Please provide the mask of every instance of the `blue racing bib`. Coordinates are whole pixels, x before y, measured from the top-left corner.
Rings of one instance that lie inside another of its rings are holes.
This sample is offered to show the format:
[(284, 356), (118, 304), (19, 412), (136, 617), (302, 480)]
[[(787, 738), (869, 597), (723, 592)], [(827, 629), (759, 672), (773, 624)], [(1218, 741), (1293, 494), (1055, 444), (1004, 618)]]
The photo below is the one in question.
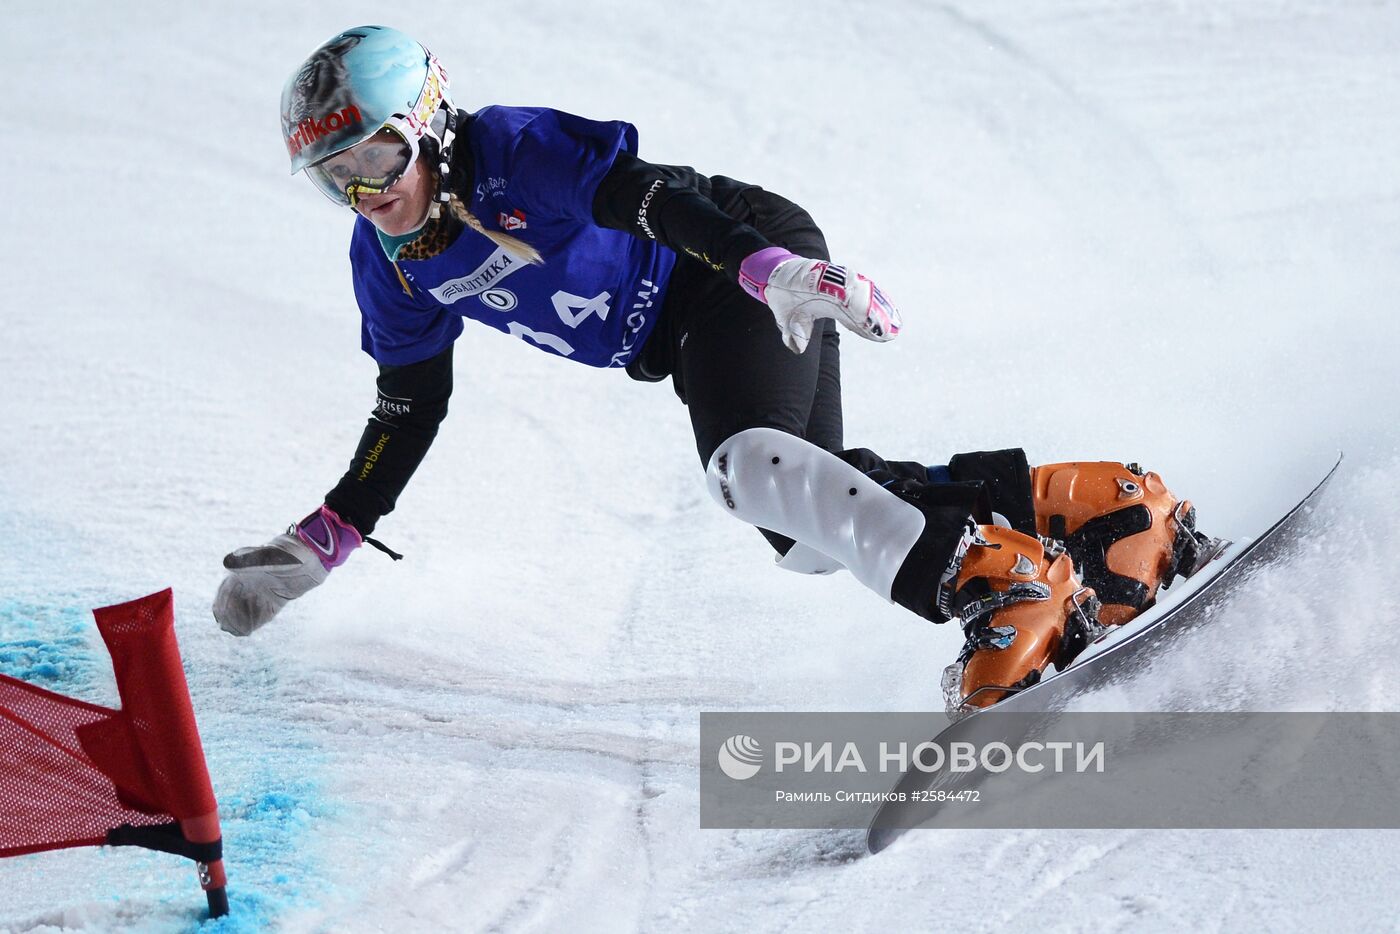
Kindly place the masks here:
[(462, 145), (471, 145), (476, 182), (468, 208), (488, 228), (501, 229), (539, 250), (545, 264), (536, 266), (513, 256), (476, 231), (464, 230), (448, 250), (430, 259), (398, 261), (405, 282), (401, 282), (371, 221), (357, 217), (350, 252), (356, 297), (362, 313), (362, 348), (381, 364), (400, 365), (426, 360), (445, 349), (461, 334), (463, 316), (514, 335), (543, 350), (595, 367), (624, 367), (640, 349), (656, 319), (676, 254), (660, 244), (596, 225), (592, 217), (592, 198), (619, 151), (636, 152), (636, 128), (622, 121), (596, 122), (551, 109), (489, 106), (478, 112)]

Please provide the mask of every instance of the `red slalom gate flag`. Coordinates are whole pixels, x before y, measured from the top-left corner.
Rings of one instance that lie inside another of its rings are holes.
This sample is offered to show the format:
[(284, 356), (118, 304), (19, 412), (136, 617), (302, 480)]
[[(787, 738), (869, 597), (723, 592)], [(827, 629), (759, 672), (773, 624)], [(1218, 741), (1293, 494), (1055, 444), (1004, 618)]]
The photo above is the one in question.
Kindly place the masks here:
[(228, 913), (217, 809), (174, 633), (172, 592), (168, 590), (93, 612), (111, 656), (122, 707), (118, 710), (82, 702), (0, 674), (0, 857), (53, 849), (92, 845), (138, 845), (195, 859), (212, 917)]

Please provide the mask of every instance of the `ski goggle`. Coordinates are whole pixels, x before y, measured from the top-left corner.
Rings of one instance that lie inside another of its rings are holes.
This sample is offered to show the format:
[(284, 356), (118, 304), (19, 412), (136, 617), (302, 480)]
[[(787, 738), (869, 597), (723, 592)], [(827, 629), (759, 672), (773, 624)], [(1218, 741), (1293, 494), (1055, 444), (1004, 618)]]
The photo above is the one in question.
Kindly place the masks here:
[(318, 189), (336, 203), (354, 208), (361, 197), (383, 193), (399, 181), (418, 155), (417, 139), (408, 140), (393, 127), (387, 125), (370, 137), (347, 149), (329, 156), (307, 167), (306, 172)]

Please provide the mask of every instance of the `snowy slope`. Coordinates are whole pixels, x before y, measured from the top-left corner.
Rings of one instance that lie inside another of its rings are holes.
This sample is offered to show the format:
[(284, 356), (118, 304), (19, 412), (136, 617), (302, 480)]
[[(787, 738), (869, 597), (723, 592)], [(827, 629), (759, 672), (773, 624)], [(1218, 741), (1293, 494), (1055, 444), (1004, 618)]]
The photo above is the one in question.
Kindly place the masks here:
[[(697, 831), (697, 712), (707, 709), (926, 709), (959, 637), (869, 597), (848, 577), (809, 580), (774, 570), (762, 540), (716, 510), (705, 494), (684, 411), (668, 388), (565, 364), (479, 327), (459, 341), (453, 417), (381, 537), (409, 556), (397, 565), (368, 550), (252, 640), (222, 635), (207, 614), (225, 550), (261, 541), (314, 507), (345, 466), (374, 396), (344, 259), (350, 222), (301, 179), (288, 180), (275, 112), (282, 81), (307, 51), (343, 26), (389, 17), (383, 4), (49, 4), (20, 0), (0, 33), (0, 158), (9, 274), (0, 311), (0, 366), (7, 375), (0, 480), (0, 669), (97, 702), (115, 702), (109, 670), (86, 610), (168, 586), (222, 813), (235, 914), (219, 930), (1209, 930), (1396, 929), (1395, 833), (1059, 832), (916, 834), (869, 860), (856, 833)], [(1400, 654), (1393, 570), (1400, 560), (1396, 294), (1400, 294), (1400, 6), (1393, 2), (1063, 2), (569, 3), (447, 5), (405, 0), (391, 23), (422, 37), (450, 67), (460, 104), (539, 104), (638, 124), (644, 156), (761, 182), (810, 208), (838, 258), (872, 274), (904, 309), (908, 330), (891, 346), (845, 344), (847, 442), (933, 463), (959, 450), (1023, 444), (1037, 461), (1104, 456), (1142, 461), (1192, 497), (1212, 534), (1247, 535), (1344, 448), (1350, 457), (1303, 556), (1257, 581), (1214, 626), (1160, 661), (1154, 677), (1097, 700), (1106, 708), (1393, 709)], [(0, 930), (173, 930), (196, 925), (201, 900), (187, 863), (157, 854), (92, 849), (0, 861)]]

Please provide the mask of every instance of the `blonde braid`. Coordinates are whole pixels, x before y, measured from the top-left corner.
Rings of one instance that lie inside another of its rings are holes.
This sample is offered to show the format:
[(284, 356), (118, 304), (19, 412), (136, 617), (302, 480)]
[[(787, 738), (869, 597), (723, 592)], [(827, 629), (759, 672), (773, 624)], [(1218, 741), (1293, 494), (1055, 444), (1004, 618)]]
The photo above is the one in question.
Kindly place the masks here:
[(488, 230), (476, 216), (472, 214), (460, 198), (454, 193), (450, 195), (448, 206), (453, 215), (473, 230), (487, 237), (515, 258), (536, 265), (543, 265), (544, 261), (540, 253), (533, 247), (521, 240), (502, 231)]

